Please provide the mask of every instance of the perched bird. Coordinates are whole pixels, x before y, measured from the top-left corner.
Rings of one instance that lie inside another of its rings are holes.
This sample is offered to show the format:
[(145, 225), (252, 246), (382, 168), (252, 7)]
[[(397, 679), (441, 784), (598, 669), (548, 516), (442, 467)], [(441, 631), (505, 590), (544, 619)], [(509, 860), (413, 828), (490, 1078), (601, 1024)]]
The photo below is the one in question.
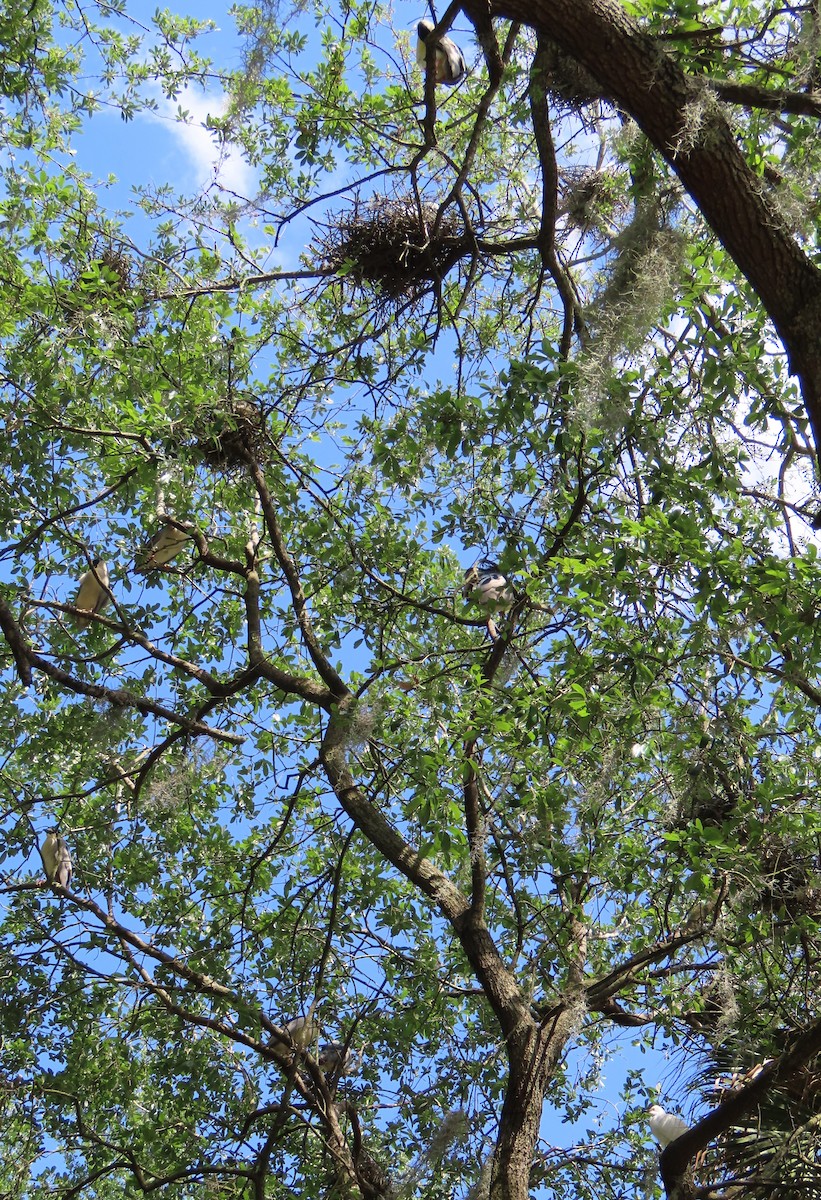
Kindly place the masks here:
[(347, 1047), (342, 1043), (321, 1043), (317, 1059), (320, 1069), (326, 1074), (334, 1074), (341, 1075), (350, 1074), (358, 1070), (361, 1065), (361, 1055)]
[[(74, 603), (77, 608), (93, 613), (99, 613), (110, 603), (110, 597), (108, 592), (109, 580), (107, 565), (98, 557), (93, 560), (91, 568), (84, 573), (81, 577)], [(85, 627), (88, 623), (88, 618), (79, 616), (74, 619), (78, 626)]]
[[(466, 62), (460, 48), (446, 35), (435, 41), (434, 64), (436, 83), (451, 86), (458, 84), (467, 72)], [(424, 67), (427, 60), (427, 40), (434, 27), (428, 20), (420, 20), (417, 25), (417, 40), (416, 57), (417, 63)]]
[(499, 636), (497, 627), (492, 618), (492, 612), (503, 612), (510, 608), (515, 599), (506, 578), (499, 570), (497, 564), (485, 561), (479, 564), (475, 564), (465, 572), (462, 594), (473, 604), (488, 611), (487, 629), (491, 639), (495, 641)]
[(58, 834), (57, 829), (49, 829), (41, 848), (41, 853), (48, 881), (68, 888), (71, 879), (73, 870), (71, 856), (64, 838)]
[(190, 534), (172, 525), (167, 524), (157, 531), (143, 547), (138, 556), (138, 563), (135, 568), (136, 573), (145, 574), (168, 563), (179, 553), (186, 541), (190, 540)]
[(653, 1104), (647, 1111), (648, 1119), (651, 1132), (659, 1144), (662, 1150), (689, 1130), (689, 1126), (679, 1117), (666, 1112), (659, 1104)]
[(315, 1040), (319, 1033), (319, 1024), (311, 1017), (300, 1016), (289, 1021), (283, 1026), (289, 1035), (293, 1045), (299, 1049), (304, 1050)]
[(506, 577), (501, 573), (495, 563), (483, 562), (479, 564), (475, 564), (465, 572), (463, 589), (463, 594), (473, 603), (483, 607), (491, 607), (497, 610), (505, 610), (513, 603), (513, 595), (508, 585)]

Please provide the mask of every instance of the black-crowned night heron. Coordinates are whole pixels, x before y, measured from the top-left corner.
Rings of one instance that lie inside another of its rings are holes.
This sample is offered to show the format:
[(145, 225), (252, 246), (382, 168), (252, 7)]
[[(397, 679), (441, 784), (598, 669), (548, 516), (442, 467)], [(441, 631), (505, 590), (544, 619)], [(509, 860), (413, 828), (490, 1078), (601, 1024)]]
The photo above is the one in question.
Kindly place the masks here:
[(297, 1049), (306, 1050), (319, 1034), (319, 1024), (311, 1017), (300, 1016), (287, 1022), (284, 1027), (290, 1037), (291, 1041)]
[(67, 888), (72, 878), (72, 861), (66, 842), (56, 829), (49, 829), (41, 848), (41, 854), (46, 872), (47, 880)]
[(361, 1065), (361, 1055), (343, 1044), (337, 1042), (320, 1044), (317, 1060), (320, 1067), (324, 1073), (340, 1075), (350, 1074), (358, 1070)]
[[(98, 557), (92, 561), (92, 567), (81, 576), (77, 593), (74, 601), (75, 607), (93, 613), (99, 613), (111, 601), (108, 593), (109, 579), (107, 564)], [(79, 616), (75, 618), (77, 625), (84, 626), (88, 624), (88, 617)]]
[(479, 564), (475, 564), (465, 572), (462, 593), (470, 603), (486, 611), (488, 615), (487, 626), (491, 639), (495, 641), (498, 636), (498, 630), (493, 619), (493, 614), (507, 611), (514, 602), (514, 596), (506, 578), (495, 563), (485, 561)]
[[(464, 57), (459, 47), (448, 36), (442, 36), (435, 41), (434, 63), (436, 83), (454, 87), (465, 76), (467, 69)], [(427, 46), (429, 35), (434, 31), (434, 25), (426, 20), (420, 20), (417, 25), (417, 39), (416, 58), (418, 63), (424, 67), (427, 60)]]
[(135, 572), (144, 574), (168, 563), (178, 554), (190, 537), (188, 533), (171, 525), (163, 525), (142, 548), (138, 555)]

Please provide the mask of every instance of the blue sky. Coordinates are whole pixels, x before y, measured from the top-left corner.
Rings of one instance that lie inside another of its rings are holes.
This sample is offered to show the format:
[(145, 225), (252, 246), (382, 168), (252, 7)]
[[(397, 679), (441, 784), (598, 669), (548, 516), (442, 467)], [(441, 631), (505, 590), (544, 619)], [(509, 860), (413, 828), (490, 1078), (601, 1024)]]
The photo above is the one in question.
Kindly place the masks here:
[[(76, 140), (78, 167), (102, 182), (112, 173), (117, 179), (100, 199), (110, 209), (126, 209), (132, 206), (135, 186), (170, 184), (182, 194), (205, 188), (213, 179), (219, 156), (211, 134), (202, 125), (208, 115), (220, 112), (225, 99), (219, 92), (191, 89), (178, 101), (191, 115), (190, 123), (182, 123), (175, 117), (176, 104), (161, 99), (157, 114), (140, 114), (126, 125), (118, 113), (110, 110), (99, 112)], [(618, 1093), (627, 1071), (641, 1066), (648, 1089), (675, 1078), (679, 1068), (670, 1065), (661, 1054), (638, 1053), (629, 1046), (634, 1035), (629, 1031), (618, 1031), (619, 1054), (604, 1066), (600, 1102), (605, 1127), (619, 1121)], [(219, 65), (233, 69), (241, 64), (241, 46), (226, 4), (196, 3), (196, 16), (215, 20), (218, 29), (202, 38), (199, 44), (202, 53), (213, 55)], [(255, 190), (255, 175), (236, 153), (221, 162), (219, 180), (223, 186), (252, 198)], [(588, 1124), (557, 1125), (558, 1114), (547, 1111), (543, 1127), (547, 1139), (554, 1143), (567, 1144)], [(282, 265), (294, 265), (310, 231), (306, 222), (291, 226), (290, 243), (282, 244)], [(410, 30), (416, 18), (423, 15), (422, 7), (400, 4), (395, 14), (396, 27)], [(148, 231), (146, 219), (139, 214), (125, 228), (138, 243)], [(149, 20), (154, 4), (129, 4), (129, 9), (138, 19)], [(469, 63), (475, 60), (475, 47), (462, 37)], [(313, 29), (312, 19), (305, 22)]]
[[(156, 113), (140, 113), (130, 122), (124, 122), (119, 111), (103, 108), (86, 125), (84, 135), (76, 140), (78, 166), (91, 172), (103, 182), (112, 173), (117, 181), (112, 195), (118, 207), (131, 207), (136, 186), (171, 184), (182, 193), (197, 191), (213, 180), (219, 156), (212, 135), (203, 124), (209, 114), (220, 115), (226, 98), (219, 90), (206, 91), (198, 86), (186, 90), (176, 103), (154, 92), (159, 107)], [(197, 48), (224, 69), (236, 69), (241, 65), (240, 39), (224, 5), (205, 3), (197, 6), (197, 15), (217, 22), (217, 28), (198, 39)], [(235, 152), (222, 166), (219, 179), (226, 186), (253, 196), (254, 173)], [(184, 124), (177, 116), (178, 106), (190, 112), (190, 121)], [(139, 8), (152, 6), (133, 5), (139, 20)]]

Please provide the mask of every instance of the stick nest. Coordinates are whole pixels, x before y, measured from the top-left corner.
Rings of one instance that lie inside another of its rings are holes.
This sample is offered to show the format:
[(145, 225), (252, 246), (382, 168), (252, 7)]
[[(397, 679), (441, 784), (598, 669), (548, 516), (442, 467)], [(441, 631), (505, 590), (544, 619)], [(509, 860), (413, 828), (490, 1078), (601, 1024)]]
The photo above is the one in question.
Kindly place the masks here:
[(266, 433), (265, 418), (257, 404), (245, 399), (234, 397), (198, 413), (198, 424), (203, 433), (195, 443), (206, 465), (213, 470), (227, 473), (244, 469), (248, 465), (249, 457), (259, 462), (265, 462), (269, 445)]
[(802, 916), (808, 916), (816, 919), (821, 911), (821, 890), (819, 886), (818, 863), (813, 857), (796, 853), (796, 847), (772, 838), (762, 849), (760, 858), (762, 874), (765, 885), (760, 898), (761, 908), (772, 913), (785, 912), (794, 923)]
[(383, 298), (396, 303), (417, 300), (432, 288), (469, 249), (467, 239), (456, 211), (446, 211), (433, 233), (439, 209), (434, 204), (422, 204), (421, 209), (411, 197), (394, 199), (383, 198), (362, 203), (356, 202), (351, 210), (336, 217), (334, 223), (323, 226), (324, 234), (315, 244), (331, 272), (344, 275), (358, 285), (369, 285), (377, 289)]
[(617, 173), (590, 168), (570, 169), (564, 172), (562, 183), (562, 207), (570, 223), (584, 233), (594, 230), (606, 234), (614, 223), (624, 217), (628, 207), (623, 198), (625, 180)]
[(130, 258), (126, 255), (122, 249), (114, 246), (109, 246), (104, 249), (100, 257), (102, 264), (118, 278), (120, 289), (124, 292), (130, 291), (132, 286), (132, 266)]

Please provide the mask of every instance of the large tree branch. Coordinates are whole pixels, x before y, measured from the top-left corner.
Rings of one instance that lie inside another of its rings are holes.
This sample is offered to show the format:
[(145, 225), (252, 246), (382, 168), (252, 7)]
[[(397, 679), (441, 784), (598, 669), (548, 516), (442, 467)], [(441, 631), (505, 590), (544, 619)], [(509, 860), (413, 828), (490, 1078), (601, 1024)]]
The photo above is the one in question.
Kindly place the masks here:
[[(145, 697), (123, 689), (113, 689), (79, 680), (32, 650), (7, 603), (0, 596), (0, 630), (9, 644), (22, 681), (26, 686), (31, 680), (31, 668), (35, 667), (75, 693), (105, 700), (116, 706), (133, 707), (146, 715), (153, 715), (166, 720), (190, 734), (208, 736), (240, 745), (245, 738), (203, 724), (199, 718), (191, 714), (180, 714)], [(216, 699), (227, 698), (250, 686), (260, 677), (268, 679), (286, 694), (295, 695), (326, 708), (331, 704), (331, 692), (311, 679), (294, 675), (270, 662), (262, 653), (250, 654), (253, 662), (232, 677), (222, 680), (193, 663), (166, 652), (135, 630), (98, 614), (92, 614), (98, 624), (121, 634), (134, 644), (139, 645), (159, 661), (196, 680)], [(249, 614), (249, 624), (258, 611), (254, 606), (257, 596), (254, 585), (258, 580), (253, 572), (249, 572), (246, 608)], [(78, 611), (72, 606), (30, 600), (31, 604), (70, 613)]]
[(740, 1089), (665, 1149), (660, 1160), (661, 1175), (668, 1197), (686, 1194), (684, 1181), (688, 1166), (697, 1153), (730, 1127), (739, 1123), (740, 1118), (756, 1106), (772, 1088), (787, 1082), (801, 1071), (807, 1063), (821, 1051), (821, 1020), (818, 1020), (796, 1039), (781, 1056), (765, 1066), (750, 1083)]
[(793, 114), (821, 117), (821, 98), (818, 94), (792, 91), (775, 91), (754, 84), (728, 81), (713, 81), (710, 85), (721, 99), (731, 103), (736, 103), (749, 108), (760, 108), (768, 110)]
[[(491, 14), (530, 25), (583, 65), (600, 83), (604, 91), (637, 122), (654, 147), (666, 159), (764, 305), (787, 351), (791, 370), (798, 376), (817, 447), (821, 444), (821, 273), (803, 252), (777, 209), (769, 202), (761, 179), (750, 169), (724, 115), (710, 101), (709, 88), (686, 75), (655, 38), (645, 34), (617, 0), (490, 0)], [(479, 0), (466, 0), (464, 6), (469, 18)]]
[(28, 654), (28, 647), (23, 634), (4, 598), (0, 595), (0, 629), (10, 648), (23, 686), (28, 688), (32, 681), (32, 674)]
[(384, 857), (429, 898), (434, 901), (451, 924), (503, 1032), (510, 1068), (493, 1165), (490, 1200), (525, 1200), (529, 1194), (529, 1179), (546, 1085), (584, 1007), (578, 989), (557, 1005), (539, 1026), (511, 971), (506, 967), (478, 905), (471, 905), (461, 891), (432, 863), (411, 847), (357, 786), (347, 765), (346, 747), (351, 700), (345, 700), (332, 715), (320, 753), (324, 769), (343, 809)]
[(495, 1012), (506, 1038), (516, 1034), (524, 1024), (536, 1025), (513, 976), (506, 968), (493, 939), (482, 917), (444, 873), (408, 843), (355, 783), (347, 762), (346, 748), (351, 702), (344, 702), (332, 716), (320, 752), (324, 769), (342, 807), (370, 841), (410, 882), (435, 903), (456, 931), (465, 952)]
[(231, 733), (203, 723), (199, 720), (174, 711), (149, 699), (126, 689), (111, 689), (99, 684), (87, 683), (78, 679), (37, 654), (30, 652), (28, 658), (31, 665), (70, 691), (107, 702), (116, 708), (133, 708), (145, 715), (155, 716), (177, 726), (193, 736), (206, 736), (235, 745), (243, 744), (244, 736)]

